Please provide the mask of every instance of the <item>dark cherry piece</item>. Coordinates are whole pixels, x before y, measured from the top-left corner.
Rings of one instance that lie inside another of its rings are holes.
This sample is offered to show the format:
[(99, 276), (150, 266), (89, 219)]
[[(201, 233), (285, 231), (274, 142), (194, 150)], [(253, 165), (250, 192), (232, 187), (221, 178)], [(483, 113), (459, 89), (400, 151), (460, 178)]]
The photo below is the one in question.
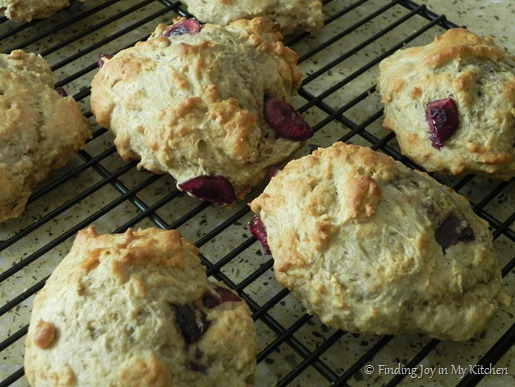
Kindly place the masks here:
[(447, 215), (447, 217), (438, 228), (435, 233), (435, 238), (442, 248), (444, 252), (447, 248), (460, 242), (471, 241), (475, 238), (472, 228), (458, 218), (453, 214)]
[(59, 86), (60, 87), (56, 87), (55, 89), (59, 95), (61, 95), (63, 97), (67, 97), (68, 95), (65, 89), (64, 88)]
[(271, 251), (267, 242), (267, 233), (264, 225), (259, 215), (255, 215), (249, 223), (249, 229), (252, 234), (260, 241), (266, 254), (271, 255)]
[(183, 35), (184, 34), (194, 34), (199, 32), (202, 28), (201, 24), (195, 19), (186, 19), (179, 22), (171, 26), (164, 31), (162, 35), (166, 37)]
[(270, 178), (274, 177), (275, 176), (281, 172), (284, 167), (285, 166), (273, 166), (268, 170), (268, 174)]
[(206, 367), (201, 364), (198, 363), (193, 361), (190, 361), (186, 363), (186, 369), (191, 370), (189, 371), (197, 372), (203, 374), (207, 374), (207, 370)]
[(206, 293), (204, 296), (202, 301), (204, 306), (209, 309), (213, 308), (226, 302), (241, 302), (241, 299), (231, 291), (223, 287), (216, 285), (216, 290), (219, 296), (216, 296), (211, 293)]
[(235, 190), (229, 180), (223, 176), (205, 176), (199, 176), (178, 185), (180, 189), (198, 198), (206, 201), (223, 205), (228, 205), (232, 203), (236, 200)]
[(175, 314), (178, 327), (186, 342), (190, 344), (194, 342), (200, 338), (208, 328), (209, 324), (204, 313), (189, 305), (172, 305), (172, 309)]
[(97, 64), (99, 68), (101, 68), (103, 67), (105, 63), (105, 59), (110, 59), (114, 56), (110, 54), (99, 54), (97, 58)]
[(457, 107), (454, 100), (451, 98), (446, 98), (429, 102), (426, 107), (426, 119), (429, 125), (429, 136), (432, 146), (437, 149), (441, 149), (443, 147), (443, 143), (451, 137), (459, 127), (459, 119)]
[(204, 352), (201, 349), (197, 348), (195, 350), (195, 359), (200, 360), (204, 356)]
[(292, 106), (286, 102), (269, 95), (265, 95), (264, 106), (264, 116), (270, 127), (281, 137), (296, 141), (302, 141), (307, 139), (314, 135), (313, 130), (305, 121), (301, 114), (294, 110)]

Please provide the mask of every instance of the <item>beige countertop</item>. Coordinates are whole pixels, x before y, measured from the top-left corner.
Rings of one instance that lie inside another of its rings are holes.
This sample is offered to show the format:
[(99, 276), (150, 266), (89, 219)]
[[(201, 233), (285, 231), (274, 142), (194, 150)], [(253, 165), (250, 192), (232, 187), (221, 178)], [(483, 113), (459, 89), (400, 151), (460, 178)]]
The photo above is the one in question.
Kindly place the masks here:
[[(22, 375), (24, 330), (28, 323), (34, 291), (68, 251), (76, 231), (93, 222), (100, 232), (114, 232), (124, 227), (176, 226), (185, 237), (198, 244), (206, 259), (218, 265), (213, 271), (237, 286), (253, 301), (254, 310), (259, 316), (256, 321), (259, 349), (263, 354), (259, 366), (259, 386), (285, 385), (291, 375), (291, 386), (329, 386), (328, 373), (334, 380), (346, 375), (355, 363), (360, 365), (346, 382), (353, 386), (374, 386), (389, 382), (392, 376), (377, 373), (366, 374), (365, 365), (394, 367), (411, 361), (416, 366), (441, 371), (430, 378), (404, 378), (403, 383), (416, 386), (453, 386), (462, 379), (452, 368), (473, 366), (492, 347), (514, 322), (515, 304), (497, 314), (488, 330), (480, 337), (465, 343), (436, 342), (419, 335), (388, 338), (353, 335), (332, 330), (322, 325), (317, 318), (306, 316), (303, 308), (274, 281), (269, 258), (263, 254), (258, 243), (247, 245), (249, 237), (246, 225), (250, 219), (245, 202), (228, 209), (200, 205), (197, 200), (184, 196), (172, 197), (175, 183), (169, 175), (154, 179), (151, 175), (128, 167), (112, 149), (112, 136), (97, 127), (92, 116), (88, 118), (97, 135), (86, 147), (85, 156), (77, 157), (66, 167), (51, 174), (48, 181), (39, 186), (24, 215), (17, 219), (0, 224), (0, 274), (14, 270), (0, 285), (0, 308), (13, 302), (0, 316), (0, 382), (14, 374), (12, 385), (27, 386), (27, 381)], [(381, 127), (380, 116), (370, 120), (381, 108), (377, 93), (370, 91), (377, 77), (377, 64), (373, 61), (428, 22), (417, 14), (382, 37), (381, 31), (408, 11), (398, 4), (350, 32), (344, 30), (390, 2), (383, 0), (369, 0), (344, 13), (314, 37), (305, 37), (292, 45), (301, 58), (300, 66), (308, 81), (294, 101), (297, 108), (328, 90), (332, 91), (304, 109), (305, 118), (319, 130), (311, 143), (326, 146), (342, 137), (369, 146), (375, 141), (395, 152), (396, 144)], [(27, 27), (9, 21), (0, 23), (0, 47), (1, 53), (21, 43), (26, 50), (43, 54), (53, 67), (56, 81), (64, 83), (68, 93), (77, 97), (84, 112), (89, 112), (89, 84), (96, 71), (95, 60), (98, 53), (116, 51), (149, 34), (158, 22), (170, 22), (175, 13), (162, 8), (175, 2), (157, 1), (127, 0), (119, 1), (82, 19), (65, 24), (47, 36), (45, 32), (106, 2), (90, 0), (81, 6), (75, 5), (47, 20), (34, 23)], [(510, 0), (419, 0), (436, 14), (446, 14), (447, 19), (480, 35), (492, 35), (497, 43), (515, 53), (514, 40), (515, 1)], [(473, 203), (482, 205), (482, 213), (498, 225), (500, 236), (494, 241), (501, 264), (506, 265), (515, 255), (515, 245), (501, 230), (515, 209), (515, 185), (477, 177), (466, 179), (442, 178), (443, 182), (454, 187)], [(511, 347), (495, 366), (507, 368), (508, 375), (491, 375), (483, 379), (482, 386), (515, 385), (515, 349)], [(332, 0), (325, 5), (326, 16), (330, 17), (351, 4), (358, 4), (358, 0)], [(433, 26), (408, 44), (426, 44), (445, 29)], [(515, 279), (512, 271), (506, 277), (507, 290), (515, 295)], [(361, 47), (359, 43), (372, 36), (374, 40)], [(228, 218), (232, 219), (230, 225), (218, 229)], [(64, 184), (52, 187), (61, 178), (66, 179)], [(307, 145), (296, 156), (308, 153)], [(323, 47), (336, 36), (336, 43)], [(250, 196), (256, 195), (262, 187), (258, 187)], [(347, 53), (357, 46), (355, 54)], [(133, 5), (137, 11), (127, 11)], [(334, 62), (333, 68), (323, 68)]]
[(490, 35), (494, 37), (496, 42), (505, 47), (511, 52), (515, 52), (515, 2), (508, 0), (419, 0), (418, 4), (425, 5), (434, 12), (439, 14), (443, 14), (451, 21), (460, 26), (465, 26), (469, 29), (477, 34), (484, 36)]

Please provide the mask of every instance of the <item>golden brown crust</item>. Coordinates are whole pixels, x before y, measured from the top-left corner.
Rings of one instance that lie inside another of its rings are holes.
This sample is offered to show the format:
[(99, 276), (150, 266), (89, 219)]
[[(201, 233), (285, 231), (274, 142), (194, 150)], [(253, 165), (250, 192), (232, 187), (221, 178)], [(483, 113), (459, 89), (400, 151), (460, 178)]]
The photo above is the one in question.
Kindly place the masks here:
[[(465, 340), (481, 332), (486, 326), (498, 307), (509, 299), (504, 290), (488, 224), (474, 214), (465, 198), (423, 173), (416, 172), (386, 156), (367, 148), (337, 142), (327, 149), (319, 149), (308, 156), (290, 162), (273, 178), (260, 196), (250, 203), (251, 210), (259, 215), (266, 228), (268, 244), (274, 258), (274, 272), (277, 280), (299, 298), (309, 312), (316, 315), (327, 325), (354, 332), (381, 334), (395, 334), (422, 332), (440, 339)], [(444, 247), (437, 238), (438, 230), (451, 216), (459, 220), (461, 227), (471, 227), (474, 237)]]
[(262, 18), (239, 20), (225, 27), (206, 24), (199, 33), (169, 37), (161, 36), (168, 26), (160, 23), (149, 39), (119, 53), (106, 62), (92, 81), (91, 108), (99, 125), (111, 129), (116, 135), (115, 144), (120, 155), (125, 159), (140, 159), (139, 167), (157, 173), (169, 173), (180, 183), (199, 176), (224, 176), (232, 183), (237, 197), (241, 198), (263, 178), (268, 168), (281, 162), (300, 146), (300, 142), (279, 138), (266, 122), (263, 113), (264, 95), (268, 93), (289, 102), (300, 86), (301, 74), (296, 62), (298, 56), (283, 44), (281, 36), (273, 24)]
[(19, 22), (29, 22), (35, 19), (40, 19), (47, 18), (64, 8), (70, 5), (70, 0), (0, 0), (0, 10), (4, 13), (7, 18), (15, 20)]
[(46, 349), (50, 347), (53, 343), (56, 338), (57, 333), (54, 325), (41, 320), (39, 320), (36, 325), (33, 340), (35, 345), (42, 349)]
[[(232, 300), (216, 305), (205, 304), (205, 297), (219, 297), (218, 287), (223, 285), (209, 282), (200, 261), (197, 248), (181, 237), (177, 231), (156, 229), (128, 230), (122, 234), (100, 234), (91, 226), (78, 233), (69, 254), (63, 259), (34, 300), (31, 321), (26, 339), (25, 372), (31, 385), (87, 385), (163, 386), (219, 385), (226, 382), (236, 386), (252, 385), (256, 370), (256, 353), (255, 332), (249, 309), (242, 300)], [(186, 321), (181, 322), (178, 307), (186, 311)], [(199, 336), (189, 336), (182, 331), (187, 323), (187, 331)], [(191, 324), (195, 324), (200, 333)]]
[(279, 24), (282, 33), (286, 34), (291, 33), (298, 29), (310, 32), (315, 33), (323, 27), (324, 22), (323, 17), (322, 2), (319, 0), (265, 0), (256, 1), (252, 0), (213, 0), (209, 1), (197, 0), (186, 0), (182, 2), (187, 6), (188, 11), (202, 22), (206, 22), (223, 25), (226, 25), (238, 19), (251, 19), (260, 16), (266, 17)]
[(49, 66), (41, 56), (16, 50), (8, 54), (0, 55), (0, 126), (0, 183), (3, 187), (0, 191), (0, 221), (19, 216), (22, 212), (34, 186), (45, 179), (51, 170), (64, 166), (75, 153), (84, 146), (85, 142), (91, 135), (88, 123), (75, 100), (71, 97), (63, 97), (54, 90), (51, 71)]
[(506, 55), (506, 50), (500, 47), (495, 44), (492, 37), (481, 38), (467, 31), (466, 29), (457, 28), (448, 30), (441, 36), (436, 36), (433, 43), (438, 49), (427, 51), (427, 55), (423, 59), (421, 65), (436, 68), (444, 66), (447, 62), (462, 58), (462, 59), (471, 58), (485, 59), (495, 61), (500, 61), (504, 59)]
[[(378, 86), (384, 105), (384, 128), (395, 131), (402, 152), (427, 170), (450, 174), (477, 173), (503, 179), (510, 179), (515, 173), (515, 154), (513, 146), (515, 138), (515, 57), (494, 43), (492, 38), (481, 38), (464, 29), (459, 28), (448, 30), (428, 45), (408, 48), (400, 50), (381, 62)], [(425, 117), (426, 106), (429, 102), (451, 97), (457, 105), (460, 124), (457, 130), (443, 145), (441, 149), (434, 148), (429, 139), (429, 127)]]

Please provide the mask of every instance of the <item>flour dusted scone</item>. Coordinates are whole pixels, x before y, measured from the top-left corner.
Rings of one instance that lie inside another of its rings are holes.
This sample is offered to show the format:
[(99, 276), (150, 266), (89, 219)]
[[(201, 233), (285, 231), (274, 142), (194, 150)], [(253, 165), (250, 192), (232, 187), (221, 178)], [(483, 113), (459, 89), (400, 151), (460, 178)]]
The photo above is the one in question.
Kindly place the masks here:
[(102, 66), (92, 81), (91, 108), (99, 125), (111, 129), (116, 135), (115, 144), (122, 159), (140, 159), (138, 166), (156, 173), (169, 173), (178, 181), (178, 188), (202, 199), (222, 204), (229, 204), (237, 198), (241, 198), (264, 177), (268, 168), (281, 162), (301, 146), (301, 141), (312, 135), (312, 130), (290, 104), (291, 97), (300, 85), (301, 73), (296, 63), (297, 55), (283, 44), (273, 24), (261, 18), (250, 20), (239, 20), (225, 27), (211, 24), (202, 25), (194, 19), (182, 19), (171, 26), (160, 24), (150, 38), (118, 53), (114, 57), (101, 59)]
[(491, 38), (481, 38), (464, 29), (450, 29), (429, 44), (400, 50), (382, 61), (379, 68), (378, 88), (384, 104), (384, 128), (395, 131), (402, 152), (427, 170), (449, 174), (476, 173), (509, 180), (515, 173), (515, 56), (495, 44)]
[(50, 170), (64, 166), (75, 153), (84, 146), (85, 141), (91, 134), (87, 120), (82, 114), (78, 105), (72, 97), (63, 97), (54, 89), (50, 67), (43, 58), (34, 54), (16, 50), (9, 54), (0, 54), (0, 187), (0, 221), (19, 216), (23, 211), (34, 186), (46, 178)]
[(278, 23), (282, 33), (287, 34), (299, 29), (314, 33), (321, 29), (324, 23), (323, 17), (322, 2), (319, 0), (263, 0), (259, 1), (251, 0), (214, 0), (210, 1), (198, 0), (185, 0), (181, 2), (186, 5), (189, 12), (202, 22), (207, 22), (217, 24), (226, 25), (233, 21), (242, 18), (250, 19), (259, 16), (265, 16)]
[[(40, 19), (47, 18), (70, 5), (70, 0), (0, 0), (0, 12), (3, 12), (6, 17), (20, 22), (29, 22), (35, 19)], [(83, 2), (87, 0), (79, 0)]]
[(460, 341), (468, 339), (484, 330), (500, 304), (510, 302), (505, 293), (489, 230), (486, 222), (475, 215), (466, 199), (424, 173), (416, 172), (380, 153), (359, 146), (336, 143), (329, 148), (316, 150), (311, 155), (292, 161), (273, 178), (262, 194), (249, 205), (259, 217), (253, 220), (254, 228), (260, 220), (264, 226), (260, 233), (253, 233), (268, 244), (274, 259), (274, 270), (277, 280), (301, 300), (309, 312), (316, 315), (329, 326), (355, 332), (378, 334), (427, 333), (430, 337)]
[(34, 300), (30, 325), (26, 339), (25, 372), (31, 385), (44, 386), (163, 386), (251, 386), (254, 382), (256, 370), (256, 356), (255, 329), (246, 303), (225, 286), (209, 281), (198, 256), (198, 249), (182, 238), (178, 232), (155, 229), (129, 230), (122, 234), (98, 234), (93, 226), (79, 232), (69, 254), (63, 259)]

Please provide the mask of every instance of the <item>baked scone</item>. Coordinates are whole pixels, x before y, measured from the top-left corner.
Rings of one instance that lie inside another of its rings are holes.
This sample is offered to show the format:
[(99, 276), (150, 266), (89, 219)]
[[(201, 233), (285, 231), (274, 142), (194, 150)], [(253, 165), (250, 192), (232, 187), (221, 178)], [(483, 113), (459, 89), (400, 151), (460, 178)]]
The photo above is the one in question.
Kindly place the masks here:
[(251, 19), (258, 16), (264, 16), (278, 23), (283, 34), (288, 34), (293, 32), (297, 29), (303, 30), (314, 33), (321, 29), (324, 23), (322, 5), (321, 0), (263, 0), (259, 1), (251, 0), (213, 0), (209, 1), (201, 0), (183, 0), (182, 3), (186, 5), (188, 11), (200, 21), (205, 22), (224, 25), (241, 18)]
[(148, 39), (118, 53), (113, 57), (100, 58), (101, 67), (91, 83), (91, 108), (99, 125), (111, 129), (116, 136), (115, 144), (119, 153), (124, 160), (138, 159), (140, 167), (155, 173), (169, 173), (177, 180), (178, 188), (202, 199), (222, 204), (230, 204), (237, 198), (241, 198), (264, 177), (269, 167), (280, 163), (300, 147), (302, 141), (312, 135), (312, 130), (290, 104), (291, 97), (300, 87), (301, 73), (296, 63), (297, 55), (283, 44), (274, 24), (263, 18), (256, 18), (251, 20), (239, 20), (224, 27), (212, 24), (202, 25), (194, 19), (181, 19), (171, 26), (160, 24)]
[(384, 106), (384, 128), (395, 131), (402, 152), (427, 170), (448, 174), (476, 173), (502, 179), (510, 179), (515, 172), (515, 56), (495, 44), (492, 38), (481, 38), (462, 28), (448, 30), (428, 45), (402, 49), (382, 61), (379, 67), (378, 87)]
[(31, 385), (44, 386), (170, 386), (253, 386), (256, 370), (256, 353), (255, 328), (246, 303), (226, 287), (209, 281), (198, 256), (198, 249), (179, 236), (179, 232), (155, 229), (129, 230), (122, 234), (98, 234), (93, 226), (79, 232), (69, 253), (58, 266), (34, 300), (32, 315), (26, 340), (25, 373)]
[(337, 142), (328, 148), (315, 150), (312, 154), (290, 162), (270, 182), (261, 195), (250, 203), (252, 211), (260, 217), (253, 220), (253, 227), (261, 221), (265, 228), (255, 235), (266, 241), (273, 256), (275, 278), (305, 305), (309, 313), (316, 315), (328, 326), (369, 334), (425, 333), (434, 338), (460, 341), (468, 339), (483, 331), (500, 305), (511, 300), (505, 292), (487, 223), (474, 214), (466, 198), (437, 182), (427, 174), (414, 171), (385, 155), (367, 148)]
[(0, 221), (19, 216), (23, 212), (32, 188), (47, 177), (50, 170), (64, 166), (77, 151), (82, 148), (91, 134), (87, 120), (82, 114), (78, 104), (71, 96), (63, 97), (54, 89), (51, 70), (46, 61), (41, 57), (32, 53), (25, 53), (19, 49), (8, 54), (0, 54), (0, 187)]
[[(0, 0), (0, 12), (3, 12), (6, 17), (20, 22), (29, 22), (35, 19), (43, 19), (51, 16), (70, 5), (70, 0)], [(85, 0), (78, 0), (84, 3)]]

